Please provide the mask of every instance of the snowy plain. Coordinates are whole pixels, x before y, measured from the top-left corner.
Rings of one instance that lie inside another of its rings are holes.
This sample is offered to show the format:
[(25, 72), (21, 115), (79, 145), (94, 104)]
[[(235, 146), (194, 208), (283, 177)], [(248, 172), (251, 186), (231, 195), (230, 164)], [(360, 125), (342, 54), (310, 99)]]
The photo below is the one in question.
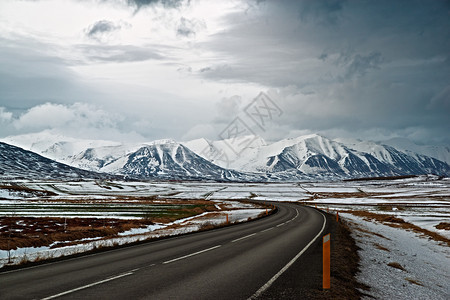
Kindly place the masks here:
[[(313, 182), (269, 183), (227, 183), (205, 182), (142, 182), (100, 181), (75, 181), (71, 182), (55, 181), (16, 181), (16, 185), (40, 191), (50, 191), (57, 195), (45, 198), (29, 194), (19, 196), (16, 192), (5, 189), (0, 189), (0, 215), (5, 216), (9, 214), (51, 216), (58, 214), (59, 209), (55, 209), (55, 201), (61, 199), (65, 201), (61, 205), (64, 209), (65, 216), (84, 216), (79, 210), (70, 211), (70, 200), (81, 201), (87, 205), (101, 205), (101, 199), (108, 199), (108, 204), (125, 209), (99, 212), (85, 211), (86, 216), (99, 217), (111, 216), (120, 217), (132, 217), (133, 213), (127, 213), (127, 204), (120, 200), (125, 196), (132, 195), (136, 197), (156, 197), (176, 199), (237, 200), (243, 200), (248, 199), (255, 200), (299, 202), (323, 208), (330, 206), (337, 210), (362, 209), (383, 214), (389, 214), (401, 217), (410, 222), (449, 237), (448, 231), (435, 229), (435, 226), (442, 222), (450, 222), (450, 178), (441, 179), (431, 176), (423, 176), (415, 178), (381, 181), (351, 181), (329, 182), (321, 181)], [(4, 186), (9, 183), (0, 183)], [(53, 209), (44, 209), (46, 206)], [(117, 203), (111, 204), (116, 199)]]
[[(165, 224), (158, 224), (121, 233), (118, 237), (105, 240), (93, 239), (82, 244), (53, 249), (48, 247), (13, 249), (13, 263), (19, 263), (25, 259), (29, 260), (55, 257), (88, 251), (98, 247), (117, 245), (157, 237), (180, 234), (199, 230), (205, 224), (220, 224), (225, 222), (227, 213), (230, 222), (240, 222), (264, 213), (264, 209), (255, 208), (250, 204), (237, 201), (244, 200), (291, 201), (333, 212), (339, 211), (340, 216), (351, 222), (354, 237), (360, 248), (361, 264), (358, 279), (372, 288), (366, 293), (377, 299), (449, 299), (450, 249), (445, 243), (433, 241), (416, 233), (366, 220), (351, 214), (352, 211), (365, 211), (383, 215), (395, 216), (420, 227), (437, 233), (449, 240), (450, 231), (436, 228), (439, 223), (450, 223), (450, 179), (433, 176), (421, 176), (413, 178), (392, 180), (291, 182), (283, 183), (228, 183), (206, 182), (162, 182), (88, 181), (15, 181), (14, 185), (38, 191), (51, 191), (56, 195), (43, 197), (29, 192), (21, 195), (5, 188), (0, 189), (0, 216), (24, 216), (38, 214), (38, 207), (42, 208), (39, 215), (44, 216), (92, 217), (139, 218), (136, 214), (129, 214), (128, 207), (138, 201), (128, 197), (152, 197), (155, 202), (166, 199), (193, 200), (208, 200), (219, 210)], [(115, 210), (89, 211), (81, 212), (75, 209), (80, 202), (85, 206), (98, 205), (105, 201)], [(8, 253), (2, 250), (0, 254), (0, 265), (5, 264)], [(400, 270), (387, 265), (391, 262), (397, 262), (405, 269)], [(63, 210), (54, 209), (58, 201)], [(0, 182), (4, 188), (9, 182)]]

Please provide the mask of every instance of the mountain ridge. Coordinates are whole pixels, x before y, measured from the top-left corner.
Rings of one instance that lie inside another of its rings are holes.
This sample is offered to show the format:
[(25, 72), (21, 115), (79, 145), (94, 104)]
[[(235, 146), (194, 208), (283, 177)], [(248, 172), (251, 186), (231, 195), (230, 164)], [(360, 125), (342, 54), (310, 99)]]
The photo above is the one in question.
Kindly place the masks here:
[[(171, 139), (165, 139), (145, 143), (127, 144), (105, 141), (66, 139), (52, 143), (33, 138), (34, 144), (48, 145), (40, 148), (41, 154), (53, 155), (54, 159), (74, 167), (97, 172), (103, 172), (132, 178), (145, 179), (206, 180), (249, 181), (275, 181), (307, 179), (326, 179), (433, 174), (450, 176), (450, 167), (448, 163), (429, 156), (377, 142), (356, 140), (350, 141), (333, 140), (318, 134), (312, 134), (286, 139), (267, 144), (260, 136), (243, 136), (235, 139), (212, 141), (204, 138), (180, 143)], [(72, 151), (50, 151), (63, 145)], [(76, 154), (72, 153), (84, 145), (85, 149)], [(14, 142), (14, 137), (8, 139)]]
[(119, 179), (120, 177), (116, 175), (94, 172), (70, 166), (42, 156), (36, 153), (15, 146), (0, 142), (0, 178), (5, 179), (56, 179), (54, 180), (66, 179)]

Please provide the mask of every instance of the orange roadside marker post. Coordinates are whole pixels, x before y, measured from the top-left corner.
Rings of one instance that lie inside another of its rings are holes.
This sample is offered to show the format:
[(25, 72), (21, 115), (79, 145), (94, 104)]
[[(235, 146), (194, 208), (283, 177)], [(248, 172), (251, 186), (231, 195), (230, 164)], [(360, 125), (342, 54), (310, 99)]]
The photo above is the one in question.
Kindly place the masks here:
[(226, 216), (226, 224), (229, 224), (229, 217), (227, 213)]
[(339, 222), (339, 213), (337, 210), (336, 215), (336, 221)]
[(331, 244), (330, 238), (330, 234), (328, 234), (323, 237), (323, 289), (330, 289), (330, 242)]

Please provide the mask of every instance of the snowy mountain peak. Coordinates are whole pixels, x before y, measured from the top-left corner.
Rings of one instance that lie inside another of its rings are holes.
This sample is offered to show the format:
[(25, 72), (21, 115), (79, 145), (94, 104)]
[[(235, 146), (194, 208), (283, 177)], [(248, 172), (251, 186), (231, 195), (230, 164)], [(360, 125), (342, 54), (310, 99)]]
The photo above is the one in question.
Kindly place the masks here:
[(178, 142), (173, 139), (160, 139), (158, 140), (157, 140), (146, 143), (144, 144), (151, 145), (168, 144), (178, 144)]
[[(303, 178), (345, 178), (426, 174), (450, 175), (450, 165), (443, 160), (439, 160), (436, 156), (448, 157), (449, 147), (443, 147), (432, 155), (425, 153), (436, 151), (434, 147), (417, 146), (416, 151), (387, 144), (400, 141), (391, 140), (385, 143), (357, 140), (339, 139), (333, 140), (318, 134), (312, 134), (293, 138), (284, 139), (273, 143), (266, 143), (261, 137), (252, 135), (223, 140), (212, 141), (203, 138), (182, 143), (167, 139), (138, 144), (126, 144), (104, 141), (77, 140), (68, 138), (60, 141), (54, 140), (40, 140), (34, 136), (28, 141), (29, 145), (39, 145), (41, 154), (81, 169), (130, 176), (135, 178), (242, 180), (297, 180)], [(18, 137), (17, 142), (24, 142), (24, 137)], [(40, 136), (48, 139), (48, 135), (44, 134)], [(405, 148), (407, 141), (402, 141)]]
[[(312, 134), (293, 138), (284, 139), (274, 143), (243, 149), (239, 155), (231, 156), (227, 161), (221, 160), (216, 162), (232, 169), (248, 172), (261, 172), (281, 177), (284, 173), (289, 173), (291, 177), (305, 176), (350, 177), (392, 176), (397, 175), (432, 173), (443, 174), (450, 174), (450, 167), (442, 161), (419, 155), (412, 156), (397, 150), (393, 147), (373, 142), (366, 142), (358, 140), (351, 140), (348, 144), (330, 139), (318, 134)], [(209, 144), (216, 153), (227, 153), (226, 143), (222, 141), (215, 141)], [(200, 155), (200, 150), (193, 147), (193, 151)], [(208, 154), (203, 157), (208, 158)]]
[(1, 141), (28, 150), (32, 151), (49, 158), (61, 162), (66, 162), (67, 158), (75, 155), (89, 148), (95, 148), (105, 146), (116, 146), (121, 144), (118, 142), (103, 140), (94, 140), (78, 139), (66, 136), (50, 130), (46, 130), (38, 133), (15, 136), (12, 136), (1, 139)]

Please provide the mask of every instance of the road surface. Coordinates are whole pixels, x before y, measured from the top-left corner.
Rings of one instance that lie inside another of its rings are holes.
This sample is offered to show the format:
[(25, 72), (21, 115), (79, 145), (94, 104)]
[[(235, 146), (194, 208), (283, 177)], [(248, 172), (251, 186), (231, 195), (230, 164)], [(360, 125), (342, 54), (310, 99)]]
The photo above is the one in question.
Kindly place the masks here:
[(254, 299), (261, 298), (263, 293), (277, 284), (277, 280), (300, 256), (305, 263), (306, 250), (313, 242), (320, 243), (326, 221), (325, 217), (320, 211), (294, 204), (277, 203), (278, 212), (268, 217), (244, 224), (151, 242), (32, 267), (0, 273), (0, 299), (216, 299)]

